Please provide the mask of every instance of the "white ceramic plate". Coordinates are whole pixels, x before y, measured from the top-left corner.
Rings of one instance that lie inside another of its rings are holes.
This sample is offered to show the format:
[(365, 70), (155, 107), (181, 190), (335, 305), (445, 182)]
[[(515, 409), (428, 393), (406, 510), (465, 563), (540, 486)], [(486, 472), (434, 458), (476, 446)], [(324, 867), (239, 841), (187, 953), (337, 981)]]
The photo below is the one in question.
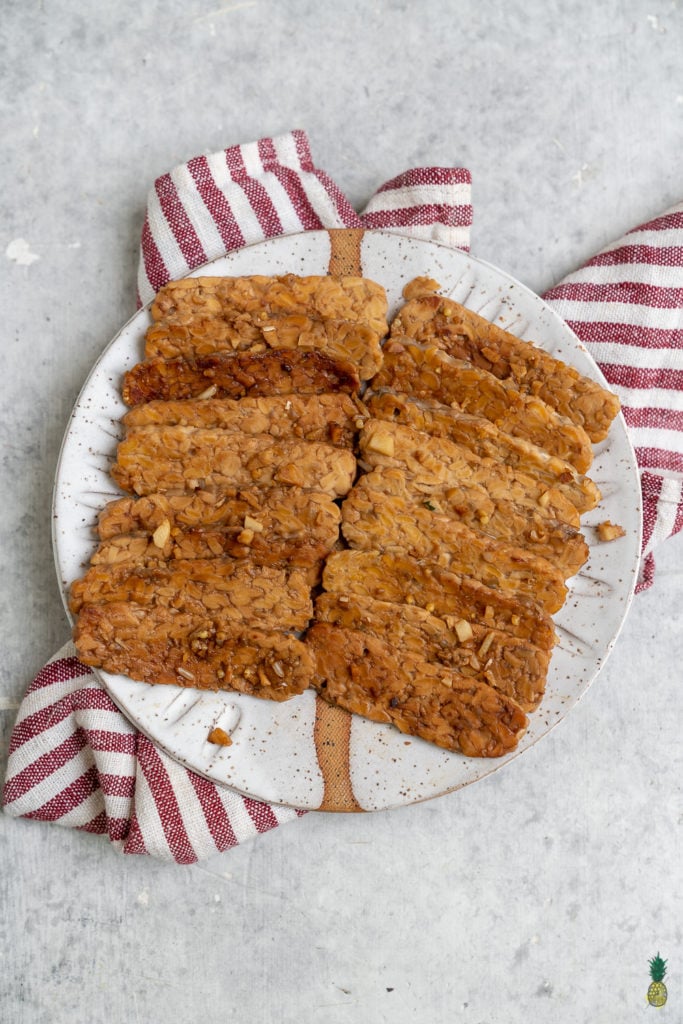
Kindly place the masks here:
[[(618, 636), (633, 594), (638, 571), (641, 531), (640, 491), (635, 458), (621, 415), (613, 425), (609, 439), (598, 446), (590, 474), (603, 492), (602, 504), (582, 520), (591, 552), (589, 561), (571, 582), (569, 600), (555, 618), (560, 640), (553, 654), (546, 695), (517, 751), (498, 760), (467, 759), (417, 740), (409, 741), (394, 729), (353, 716), (349, 746), (350, 778), (356, 803), (366, 810), (394, 807), (434, 797), (480, 779), (530, 747), (569, 712), (598, 673)], [(210, 693), (165, 686), (154, 687), (102, 672), (100, 677), (113, 699), (137, 726), (174, 757), (197, 772), (257, 799), (311, 809), (321, 807), (324, 783), (314, 744), (315, 697), (310, 691), (285, 703), (272, 703), (237, 694)], [(63, 443), (54, 491), (53, 536), (57, 567), (65, 603), (70, 582), (82, 575), (96, 544), (94, 526), (99, 508), (120, 494), (107, 473), (120, 433), (119, 421), (125, 410), (119, 392), (123, 372), (142, 359), (144, 334), (151, 318), (144, 308), (123, 327), (96, 363), (78, 398)], [(449, 296), (519, 336), (533, 340), (586, 375), (603, 380), (596, 365), (567, 325), (535, 294), (503, 272), (460, 251), (378, 230), (364, 233), (361, 245), (362, 273), (386, 286), (391, 314), (399, 307), (403, 285), (419, 274), (435, 278)], [(219, 259), (191, 275), (302, 274), (326, 274), (330, 256), (330, 235), (323, 230), (263, 242)], [(626, 535), (615, 543), (595, 543), (595, 525), (606, 518), (625, 527)], [(219, 748), (206, 738), (214, 725), (231, 733), (232, 746)]]

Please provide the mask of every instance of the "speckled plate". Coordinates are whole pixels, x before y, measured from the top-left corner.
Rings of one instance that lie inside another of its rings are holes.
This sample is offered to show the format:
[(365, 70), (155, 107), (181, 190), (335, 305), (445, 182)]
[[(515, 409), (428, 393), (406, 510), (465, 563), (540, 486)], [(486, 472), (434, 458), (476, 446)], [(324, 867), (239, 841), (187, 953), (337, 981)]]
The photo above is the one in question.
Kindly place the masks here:
[[(201, 774), (257, 799), (309, 809), (370, 810), (399, 806), (427, 799), (475, 782), (525, 751), (567, 715), (599, 672), (620, 631), (632, 597), (638, 570), (641, 533), (640, 492), (635, 458), (621, 415), (606, 441), (597, 446), (591, 474), (603, 493), (601, 505), (583, 518), (591, 559), (571, 582), (568, 601), (555, 620), (560, 641), (553, 654), (546, 694), (516, 752), (498, 760), (468, 759), (325, 705), (310, 691), (285, 703), (267, 702), (241, 695), (142, 684), (121, 676), (99, 674), (110, 695), (132, 721), (172, 756)], [(263, 242), (217, 260), (192, 275), (303, 274), (361, 271), (387, 288), (391, 315), (397, 310), (405, 282), (422, 274), (438, 279), (446, 294), (518, 335), (532, 340), (592, 378), (603, 380), (597, 366), (564, 322), (536, 295), (505, 273), (458, 250), (385, 232), (316, 231)], [(82, 574), (95, 547), (94, 526), (99, 509), (119, 493), (107, 473), (121, 432), (119, 421), (125, 410), (119, 392), (122, 373), (142, 358), (144, 333), (151, 320), (146, 307), (132, 318), (107, 347), (90, 374), (77, 401), (62, 446), (54, 492), (53, 533), (57, 569), (65, 602), (70, 583)], [(614, 543), (596, 544), (595, 526), (606, 518), (623, 526), (627, 535)], [(220, 747), (207, 742), (212, 727), (221, 726), (232, 738), (232, 746)]]

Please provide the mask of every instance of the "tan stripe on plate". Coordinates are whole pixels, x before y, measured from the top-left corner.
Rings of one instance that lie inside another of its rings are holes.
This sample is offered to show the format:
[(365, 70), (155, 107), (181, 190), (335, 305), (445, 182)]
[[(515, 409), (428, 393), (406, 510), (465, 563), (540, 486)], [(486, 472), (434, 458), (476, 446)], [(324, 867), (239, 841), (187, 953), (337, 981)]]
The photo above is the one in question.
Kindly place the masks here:
[[(316, 697), (316, 713), (314, 731), (314, 741), (318, 760), (324, 781), (324, 795), (319, 811), (357, 812), (362, 810), (354, 797), (350, 773), (350, 737), (352, 716), (348, 712), (325, 703), (320, 697)], [(328, 273), (337, 276), (358, 276), (362, 275), (361, 262), (361, 242), (364, 229), (330, 229), (329, 233), (330, 239), (330, 254)]]
[(364, 232), (362, 228), (347, 229), (330, 229), (328, 233), (330, 237), (331, 248), (328, 273), (337, 276), (361, 276), (361, 242)]
[(324, 789), (323, 800), (317, 810), (339, 812), (357, 812), (362, 810), (354, 797), (350, 775), (350, 746), (351, 714), (339, 708), (332, 706), (316, 695), (316, 713), (314, 729), (314, 740), (318, 761), (324, 780)]

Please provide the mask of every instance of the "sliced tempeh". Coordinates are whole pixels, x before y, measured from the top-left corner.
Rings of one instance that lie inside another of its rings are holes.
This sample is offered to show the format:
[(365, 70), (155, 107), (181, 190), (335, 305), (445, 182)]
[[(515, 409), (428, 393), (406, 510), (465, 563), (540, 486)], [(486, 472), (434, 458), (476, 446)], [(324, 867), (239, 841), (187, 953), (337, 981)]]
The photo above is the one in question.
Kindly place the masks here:
[(278, 484), (314, 488), (333, 497), (343, 496), (351, 486), (356, 470), (355, 458), (351, 451), (327, 444), (294, 440), (276, 441), (268, 435), (242, 435), (229, 431), (173, 427), (139, 427), (117, 447), (117, 460), (110, 472), (121, 489), (140, 494), (150, 494), (157, 491), (190, 490), (209, 488), (268, 487)]
[(270, 349), (295, 349), (303, 351), (319, 350), (355, 364), (362, 380), (372, 377), (382, 365), (382, 353), (379, 335), (369, 325), (336, 319), (320, 319), (301, 314), (273, 316), (262, 322), (255, 323), (237, 314), (236, 320), (200, 315), (185, 323), (164, 321), (151, 325), (146, 334), (145, 359), (160, 356), (164, 358), (205, 356), (213, 352), (227, 352), (242, 351), (261, 352)]
[(578, 511), (561, 492), (534, 477), (489, 458), (482, 458), (461, 445), (441, 438), (436, 438), (409, 426), (371, 419), (364, 426), (359, 437), (359, 447), (365, 466), (402, 467), (418, 489), (426, 493), (431, 488), (438, 491), (457, 482), (463, 485), (480, 485), (493, 498), (506, 499), (550, 515), (576, 527), (581, 523)]
[(525, 711), (536, 709), (544, 691), (550, 653), (504, 632), (450, 617), (444, 620), (415, 605), (391, 603), (361, 596), (344, 596), (326, 593), (315, 599), (315, 620), (369, 633), (388, 643), (400, 658), (404, 651), (430, 662), (443, 664), (459, 674), (479, 679), (516, 700)]
[(456, 302), (443, 296), (428, 294), (410, 300), (399, 311), (392, 324), (392, 336), (406, 337), (423, 344), (436, 344), (457, 359), (465, 360), (503, 380), (509, 380), (522, 392), (536, 396), (584, 429), (593, 442), (602, 441), (606, 436), (620, 408), (618, 397), (531, 342), (522, 340)]
[(210, 528), (205, 530), (195, 529), (180, 532), (161, 547), (150, 534), (136, 533), (121, 535), (100, 543), (90, 561), (91, 566), (109, 566), (127, 562), (135, 562), (139, 567), (166, 561), (221, 558), (227, 556), (237, 559), (249, 559), (255, 566), (294, 567), (308, 570), (307, 579), (312, 587), (319, 582), (325, 555), (337, 545), (336, 538), (327, 544), (306, 542), (278, 546), (254, 542), (254, 537), (247, 531), (223, 530)]
[(346, 394), (340, 393), (313, 395), (284, 395), (239, 399), (192, 399), (173, 401), (153, 401), (133, 408), (122, 418), (127, 431), (146, 426), (181, 426), (209, 429), (220, 428), (252, 434), (267, 434), (278, 439), (296, 439), (324, 442), (352, 448), (358, 427), (362, 424), (364, 416), (361, 406)]
[(546, 560), (513, 545), (500, 542), (476, 533), (449, 516), (374, 489), (370, 474), (362, 477), (347, 496), (342, 508), (342, 533), (350, 545), (359, 550), (374, 550), (398, 554), (405, 551), (415, 558), (432, 559), (455, 572), (474, 577), (487, 586), (505, 593), (525, 595), (537, 599), (551, 615), (563, 606), (567, 592), (562, 573)]
[(404, 733), (419, 737), (446, 749), (477, 757), (500, 757), (516, 747), (527, 726), (526, 715), (515, 701), (478, 680), (461, 676), (442, 666), (430, 664), (416, 656), (404, 653), (396, 657), (387, 643), (365, 633), (317, 622), (308, 632), (306, 638), (315, 660), (313, 686), (327, 702), (377, 722), (390, 723)]
[(385, 289), (375, 281), (357, 276), (312, 275), (304, 276), (286, 274), (277, 276), (258, 275), (185, 278), (168, 283), (160, 289), (151, 305), (151, 314), (154, 321), (171, 320), (182, 323), (193, 321), (199, 316), (231, 318), (241, 314), (243, 319), (259, 325), (270, 318), (300, 313), (325, 319), (334, 318), (368, 324), (381, 338), (387, 331), (387, 299)]
[[(132, 559), (140, 563), (168, 559), (212, 558), (229, 555), (235, 558), (249, 558), (256, 564), (315, 568), (310, 581), (317, 582), (322, 561), (339, 540), (340, 509), (327, 495), (303, 491), (297, 487), (264, 491), (262, 503), (255, 507), (238, 498), (223, 502), (221, 522), (196, 526), (179, 525), (167, 496), (155, 495), (133, 501), (127, 498), (116, 504), (129, 506), (117, 512), (115, 507), (109, 512), (109, 524), (127, 522), (128, 530), (102, 540), (91, 560), (91, 564), (114, 564)], [(136, 514), (136, 504), (144, 507)], [(108, 530), (106, 518), (103, 529)]]
[(558, 413), (539, 398), (522, 394), (509, 382), (500, 380), (491, 374), (464, 361), (455, 359), (434, 346), (423, 346), (408, 340), (395, 338), (384, 344), (384, 366), (372, 381), (373, 389), (386, 388), (423, 398), (430, 398), (447, 405), (455, 402), (461, 411), (489, 418), (502, 431), (525, 439), (570, 463), (582, 474), (589, 468), (593, 457), (590, 439), (583, 429)]
[(308, 276), (283, 275), (279, 277), (197, 278), (171, 282), (160, 291), (150, 309), (154, 320), (146, 335), (145, 357), (200, 356), (219, 351), (283, 349), (320, 350), (351, 362), (358, 367), (362, 379), (367, 379), (377, 371), (382, 361), (380, 340), (388, 331), (386, 293), (380, 284), (357, 277)]
[(356, 368), (350, 363), (317, 351), (272, 350), (264, 352), (216, 353), (195, 358), (153, 359), (138, 364), (125, 374), (122, 390), (123, 401), (131, 407), (154, 400), (179, 400), (209, 397), (237, 399), (247, 397), (300, 394), (316, 394), (339, 391), (356, 395), (360, 382)]
[(327, 591), (344, 596), (354, 595), (371, 597), (390, 602), (415, 604), (440, 617), (452, 616), (455, 621), (465, 621), (504, 631), (546, 650), (551, 650), (556, 640), (552, 620), (536, 601), (489, 588), (473, 579), (450, 571), (434, 561), (413, 559), (404, 553), (397, 554), (372, 551), (345, 550), (329, 555), (323, 572), (323, 585)]
[(220, 613), (202, 616), (183, 614), (173, 615), (165, 608), (148, 609), (132, 602), (117, 602), (101, 605), (88, 605), (81, 610), (74, 633), (74, 640), (79, 658), (83, 663), (151, 684), (170, 684), (201, 689), (230, 690), (276, 701), (286, 700), (308, 688), (312, 679), (313, 662), (307, 647), (295, 637), (259, 629), (236, 629), (229, 617)]
[(501, 431), (490, 420), (461, 412), (457, 409), (429, 399), (419, 399), (403, 394), (383, 390), (364, 395), (364, 402), (373, 417), (407, 425), (436, 437), (443, 437), (465, 447), (476, 455), (507, 465), (512, 469), (542, 481), (549, 488), (559, 491), (581, 514), (597, 506), (601, 496), (599, 490), (591, 479), (578, 473), (570, 463), (549, 454), (544, 450), (520, 437), (514, 437)]
[(582, 536), (574, 527), (543, 515), (544, 510), (517, 504), (502, 498), (491, 498), (481, 486), (468, 484), (459, 485), (456, 478), (453, 485), (431, 486), (429, 490), (421, 489), (419, 481), (411, 480), (405, 470), (380, 467), (362, 477), (360, 483), (386, 495), (400, 498), (407, 503), (450, 517), (469, 529), (495, 540), (520, 547), (551, 562), (566, 580), (574, 575), (588, 559), (588, 547)]
[(82, 578), (71, 584), (70, 609), (77, 614), (84, 604), (109, 603), (115, 601), (132, 601), (148, 608), (159, 607), (205, 616), (222, 612), (237, 625), (273, 630), (299, 630), (305, 628), (312, 615), (310, 587), (305, 570), (295, 569), (289, 570), (257, 566), (248, 561), (226, 558), (198, 559), (138, 566), (134, 562), (111, 566), (92, 566)]
[(188, 494), (153, 494), (138, 498), (125, 497), (107, 504), (99, 515), (98, 532), (101, 540), (138, 531), (154, 533), (162, 526), (161, 539), (165, 540), (166, 522), (170, 538), (178, 531), (196, 528), (251, 529), (260, 536), (266, 534), (272, 544), (296, 544), (309, 536), (315, 541), (327, 542), (332, 535), (338, 535), (340, 513), (337, 505), (325, 494), (292, 486), (266, 489), (245, 489), (238, 492), (199, 491)]

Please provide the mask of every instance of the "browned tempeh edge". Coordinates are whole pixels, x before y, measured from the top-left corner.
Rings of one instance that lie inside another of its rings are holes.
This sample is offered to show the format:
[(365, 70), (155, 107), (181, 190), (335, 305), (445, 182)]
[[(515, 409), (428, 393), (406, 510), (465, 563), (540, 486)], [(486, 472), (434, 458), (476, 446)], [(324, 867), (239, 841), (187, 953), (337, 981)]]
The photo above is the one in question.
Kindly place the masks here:
[(356, 368), (351, 364), (318, 351), (272, 350), (264, 352), (218, 353), (193, 359), (155, 359), (137, 364), (125, 374), (122, 389), (123, 400), (129, 407), (153, 400), (172, 400), (204, 397), (235, 398), (284, 394), (316, 394), (339, 391), (354, 395), (358, 393), (360, 381)]
[(475, 757), (499, 757), (515, 749), (527, 725), (527, 717), (517, 703), (487, 684), (463, 676), (405, 653), (396, 657), (389, 645), (368, 634), (319, 622), (310, 628), (305, 638), (315, 659), (313, 686), (326, 700), (371, 720), (394, 725), (402, 732), (424, 739), (443, 748)]
[(322, 593), (315, 600), (315, 620), (370, 633), (389, 644), (399, 658), (404, 650), (429, 662), (439, 663), (463, 675), (478, 678), (516, 700), (525, 711), (533, 711), (537, 707), (544, 691), (550, 656), (549, 652), (501, 631), (449, 617), (441, 618), (415, 605), (391, 603), (363, 596)]
[(81, 609), (74, 633), (74, 641), (79, 658), (83, 663), (145, 682), (215, 690), (231, 690), (282, 702), (310, 687), (313, 664), (306, 646), (296, 638), (276, 631), (236, 626), (218, 617), (189, 615), (170, 616), (166, 610), (142, 608), (133, 602), (117, 602), (103, 605), (86, 605)]
[(596, 507), (601, 497), (599, 490), (591, 479), (578, 473), (570, 463), (553, 456), (530, 442), (500, 431), (493, 422), (482, 417), (466, 414), (453, 407), (427, 398), (418, 399), (408, 395), (386, 390), (365, 392), (364, 403), (372, 417), (411, 426), (434, 437), (442, 437), (469, 449), (473, 454), (501, 462), (527, 475), (543, 481), (550, 487), (561, 492), (580, 514)]
[(560, 413), (582, 427), (594, 443), (604, 440), (619, 409), (618, 397), (532, 342), (519, 339), (509, 332), (451, 299), (440, 295), (428, 294), (411, 299), (398, 313), (391, 326), (392, 336), (408, 336), (421, 343), (437, 344), (452, 356), (469, 361), (501, 379), (509, 379), (523, 392), (537, 395)]
[(452, 616), (485, 626), (501, 630), (546, 650), (551, 650), (556, 639), (552, 620), (536, 601), (518, 596), (514, 597), (489, 588), (470, 577), (459, 575), (441, 566), (436, 561), (414, 559), (407, 555), (383, 554), (376, 551), (343, 550), (329, 555), (323, 571), (323, 586), (326, 591), (343, 595), (367, 596), (394, 603), (414, 603), (441, 617)]

